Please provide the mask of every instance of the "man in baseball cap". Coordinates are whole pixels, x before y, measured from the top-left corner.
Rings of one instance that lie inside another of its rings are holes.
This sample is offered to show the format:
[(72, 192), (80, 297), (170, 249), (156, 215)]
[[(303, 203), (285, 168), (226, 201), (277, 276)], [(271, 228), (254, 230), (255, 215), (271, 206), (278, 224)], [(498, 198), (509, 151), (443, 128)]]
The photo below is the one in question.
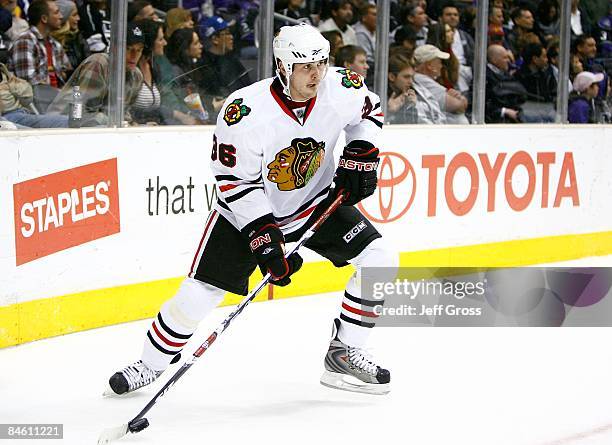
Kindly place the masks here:
[[(110, 79), (110, 58), (108, 53), (95, 53), (84, 60), (74, 72), (68, 81), (49, 107), (48, 112), (67, 114), (71, 100), (74, 86), (79, 86), (83, 99), (83, 122), (87, 125), (106, 125), (108, 121), (108, 102)], [(143, 74), (136, 68), (144, 47), (144, 34), (137, 22), (131, 22), (127, 24), (126, 41), (125, 64), (125, 103), (128, 107), (135, 102), (143, 82)], [(129, 113), (126, 113), (126, 120), (130, 120)]]
[(201, 72), (202, 84), (206, 85), (209, 94), (220, 99), (228, 96), (231, 92), (251, 84), (250, 76), (234, 50), (234, 39), (231, 30), (232, 25), (219, 16), (213, 16), (199, 21), (199, 33), (205, 42), (205, 48), (201, 60), (203, 68)]
[(143, 31), (136, 22), (131, 22), (127, 24), (126, 43), (126, 67), (130, 70), (135, 70), (144, 48), (144, 38)]
[(202, 19), (199, 23), (200, 36), (205, 39), (210, 39), (214, 35), (220, 33), (220, 32), (229, 28), (230, 24), (221, 17), (219, 16), (213, 16)]
[[(442, 74), (443, 64), (442, 60), (446, 60), (450, 58), (450, 54), (442, 51), (430, 44), (426, 44), (415, 48), (414, 57), (416, 66), (413, 86), (417, 94), (417, 100), (421, 99), (428, 107), (431, 111), (431, 116), (437, 116), (431, 123), (441, 124), (439, 123), (467, 124), (469, 123), (464, 113), (467, 107), (467, 99), (459, 92), (453, 89), (447, 89), (436, 81)], [(426, 92), (430, 93), (436, 103), (428, 99)]]
[(442, 51), (433, 45), (427, 44), (418, 47), (415, 51), (414, 54), (415, 61), (417, 66), (421, 64), (426, 63), (432, 61), (436, 59), (440, 59), (445, 60), (450, 58), (450, 54)]

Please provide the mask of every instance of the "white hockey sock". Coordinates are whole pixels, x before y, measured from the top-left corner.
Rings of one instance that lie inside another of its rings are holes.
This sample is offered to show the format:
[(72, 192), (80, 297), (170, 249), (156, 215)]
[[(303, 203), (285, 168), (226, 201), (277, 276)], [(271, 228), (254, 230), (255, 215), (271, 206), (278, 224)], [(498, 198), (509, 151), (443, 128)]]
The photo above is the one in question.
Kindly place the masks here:
[(164, 303), (148, 331), (143, 347), (142, 360), (146, 365), (157, 371), (162, 371), (167, 367), (174, 356), (180, 352), (198, 326), (199, 322), (219, 304), (223, 298), (225, 291), (192, 278), (186, 278), (173, 298)]
[(386, 247), (380, 238), (371, 243), (356, 257), (351, 261), (358, 270), (348, 281), (342, 303), (340, 315), (340, 327), (338, 333), (338, 337), (343, 343), (355, 347), (363, 348), (366, 344), (372, 329), (375, 325), (377, 316), (373, 311), (375, 306), (382, 304), (384, 300), (376, 299), (369, 295), (362, 295), (360, 282), (358, 278), (362, 267), (384, 267), (389, 279), (394, 279), (398, 265), (398, 255)]
[(372, 328), (375, 326), (376, 316), (373, 312), (374, 306), (381, 304), (381, 300), (376, 300), (362, 299), (360, 290), (356, 283), (356, 274), (353, 274), (348, 283), (342, 301), (342, 305), (340, 315), (341, 324), (338, 332), (338, 338), (345, 344), (355, 347), (364, 347), (366, 343)]

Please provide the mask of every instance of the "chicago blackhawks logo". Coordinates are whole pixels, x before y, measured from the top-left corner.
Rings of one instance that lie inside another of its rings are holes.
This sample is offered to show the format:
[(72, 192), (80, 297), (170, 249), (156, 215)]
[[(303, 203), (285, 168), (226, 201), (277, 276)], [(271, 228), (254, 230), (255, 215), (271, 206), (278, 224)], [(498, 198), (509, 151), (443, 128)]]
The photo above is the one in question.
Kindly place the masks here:
[(251, 110), (251, 108), (245, 105), (242, 105), (243, 100), (242, 98), (238, 98), (228, 105), (225, 110), (223, 119), (227, 124), (229, 126), (236, 124), (241, 121), (243, 117), (249, 114)]
[(353, 88), (358, 89), (363, 86), (363, 77), (357, 73), (348, 69), (342, 69), (337, 72), (344, 75), (342, 79), (342, 85), (346, 88)]
[(310, 137), (301, 139), (297, 138), (292, 140), (291, 146), (285, 148), (276, 154), (275, 159), (267, 165), (268, 171), (267, 179), (277, 184), (278, 189), (282, 191), (289, 191), (302, 188), (308, 183), (318, 170), (324, 160), (325, 152), (325, 143), (316, 141)]

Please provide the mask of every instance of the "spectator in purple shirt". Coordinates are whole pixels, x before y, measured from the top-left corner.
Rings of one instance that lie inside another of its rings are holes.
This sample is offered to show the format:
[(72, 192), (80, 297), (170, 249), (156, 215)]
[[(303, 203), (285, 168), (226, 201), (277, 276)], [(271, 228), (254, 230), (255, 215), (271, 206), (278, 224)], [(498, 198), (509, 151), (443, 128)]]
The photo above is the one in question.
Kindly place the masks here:
[(569, 100), (568, 115), (568, 119), (570, 123), (596, 123), (595, 114), (595, 99), (599, 92), (599, 84), (604, 78), (603, 73), (592, 73), (587, 71), (583, 71), (576, 76), (573, 83), (574, 90), (570, 96)]

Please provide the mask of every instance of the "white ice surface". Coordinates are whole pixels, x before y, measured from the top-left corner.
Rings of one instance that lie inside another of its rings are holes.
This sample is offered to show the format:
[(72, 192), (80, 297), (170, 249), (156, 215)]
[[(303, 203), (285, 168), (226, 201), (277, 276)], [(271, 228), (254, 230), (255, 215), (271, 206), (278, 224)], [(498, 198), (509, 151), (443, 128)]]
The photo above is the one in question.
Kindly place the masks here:
[[(152, 425), (140, 433), (126, 437), (117, 444), (315, 444), (514, 445), (612, 445), (612, 329), (594, 328), (378, 328), (370, 340), (374, 356), (392, 371), (392, 392), (387, 396), (360, 395), (326, 388), (318, 384), (333, 318), (337, 312), (340, 293), (251, 304), (166, 396), (161, 398), (147, 416)], [(0, 350), (0, 423), (64, 423), (64, 439), (47, 442), (38, 440), (0, 441), (0, 444), (95, 444), (100, 431), (127, 422), (143, 408), (176, 366), (172, 368), (150, 387), (120, 399), (101, 398), (105, 380), (120, 367), (139, 358), (141, 346), (149, 321), (140, 321), (40, 341)], [(233, 308), (217, 308), (195, 334), (192, 351)], [(609, 259), (597, 259), (588, 265), (611, 265)]]

